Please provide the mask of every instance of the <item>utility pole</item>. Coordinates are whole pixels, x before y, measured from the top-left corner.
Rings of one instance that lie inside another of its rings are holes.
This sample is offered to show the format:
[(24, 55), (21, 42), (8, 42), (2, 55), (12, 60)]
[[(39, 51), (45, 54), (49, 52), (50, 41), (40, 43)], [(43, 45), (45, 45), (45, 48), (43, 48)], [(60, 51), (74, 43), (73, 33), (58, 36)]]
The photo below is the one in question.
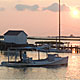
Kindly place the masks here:
[(61, 25), (60, 22), (61, 24), (60, 17), (61, 19), (60, 14), (61, 14), (60, 11), (61, 11), (60, 4), (60, 0), (59, 1), (59, 50), (60, 48), (60, 41), (61, 31), (60, 33), (61, 28), (60, 27)]

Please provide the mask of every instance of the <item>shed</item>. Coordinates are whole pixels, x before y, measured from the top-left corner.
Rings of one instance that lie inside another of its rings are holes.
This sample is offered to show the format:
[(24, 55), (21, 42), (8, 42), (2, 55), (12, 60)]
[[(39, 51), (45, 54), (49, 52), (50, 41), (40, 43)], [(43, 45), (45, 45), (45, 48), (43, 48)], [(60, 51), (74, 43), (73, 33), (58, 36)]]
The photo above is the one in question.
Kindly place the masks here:
[(28, 35), (22, 30), (10, 30), (8, 31), (4, 34), (4, 41), (8, 43), (23, 44), (26, 44), (27, 42), (27, 37)]

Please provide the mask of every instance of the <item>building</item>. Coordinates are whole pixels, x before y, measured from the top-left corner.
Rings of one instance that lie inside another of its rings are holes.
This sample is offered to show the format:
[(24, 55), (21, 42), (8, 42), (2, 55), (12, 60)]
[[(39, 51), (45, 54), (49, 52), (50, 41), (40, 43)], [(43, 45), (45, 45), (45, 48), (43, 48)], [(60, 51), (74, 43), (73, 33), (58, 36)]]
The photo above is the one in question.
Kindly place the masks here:
[(28, 36), (24, 31), (20, 30), (11, 30), (7, 31), (4, 35), (4, 42), (10, 43), (21, 44), (26, 44), (27, 42), (27, 36)]

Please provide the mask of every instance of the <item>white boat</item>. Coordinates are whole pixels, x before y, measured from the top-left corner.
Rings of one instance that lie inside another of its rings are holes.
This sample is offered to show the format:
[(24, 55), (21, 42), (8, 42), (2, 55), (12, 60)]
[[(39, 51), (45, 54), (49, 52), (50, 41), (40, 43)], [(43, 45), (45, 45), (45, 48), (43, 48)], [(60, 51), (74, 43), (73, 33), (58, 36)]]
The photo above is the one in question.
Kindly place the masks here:
[(60, 50), (56, 48), (53, 48), (49, 49), (37, 49), (38, 51), (43, 52), (51, 52), (64, 53), (72, 53), (72, 51), (70, 50), (62, 49)]
[(38, 51), (43, 52), (51, 52), (64, 53), (72, 53), (72, 51), (68, 49), (63, 49), (53, 48), (46, 46), (43, 47), (43, 46), (39, 47), (34, 48)]
[(19, 61), (15, 62), (17, 61), (10, 62), (12, 61), (5, 62), (7, 61), (3, 61), (1, 64), (2, 66), (13, 67), (39, 67), (44, 66), (42, 67), (48, 66), (52, 66), (63, 65), (67, 65), (68, 63), (68, 57), (59, 57), (59, 55), (57, 54), (48, 54), (48, 57), (46, 59), (36, 60), (32, 60), (32, 58), (27, 58), (27, 61), (25, 62)]

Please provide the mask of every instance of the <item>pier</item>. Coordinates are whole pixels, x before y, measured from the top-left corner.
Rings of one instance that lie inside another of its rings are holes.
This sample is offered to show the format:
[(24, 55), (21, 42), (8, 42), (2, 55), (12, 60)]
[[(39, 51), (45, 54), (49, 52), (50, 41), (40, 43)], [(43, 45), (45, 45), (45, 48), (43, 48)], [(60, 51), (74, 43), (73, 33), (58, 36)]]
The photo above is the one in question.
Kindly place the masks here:
[[(24, 44), (26, 45), (22, 44), (24, 45), (19, 45), (11, 43), (12, 44), (8, 43), (5, 43), (4, 40), (4, 36), (1, 36), (0, 39), (1, 39), (0, 42), (0, 50), (2, 51), (3, 50), (7, 50), (9, 48), (22, 47), (34, 47), (34, 48), (38, 46), (43, 46), (41, 45), (46, 44), (51, 45), (52, 48), (58, 48), (59, 43), (59, 39), (58, 36), (50, 37), (45, 38), (33, 37), (28, 37), (28, 39), (33, 40), (40, 40), (34, 43), (36, 44)], [(62, 36), (61, 39), (60, 45), (61, 43), (60, 49), (67, 49), (72, 51), (74, 48), (76, 51), (76, 53), (80, 53), (80, 46), (76, 45), (74, 45), (74, 46), (70, 44), (70, 41), (78, 41), (79, 42), (80, 41), (80, 37), (78, 36), (73, 37), (67, 36)], [(36, 49), (31, 49), (31, 51), (34, 51)], [(27, 48), (26, 50), (28, 50)], [(56, 45), (57, 45), (57, 46), (56, 47)]]

